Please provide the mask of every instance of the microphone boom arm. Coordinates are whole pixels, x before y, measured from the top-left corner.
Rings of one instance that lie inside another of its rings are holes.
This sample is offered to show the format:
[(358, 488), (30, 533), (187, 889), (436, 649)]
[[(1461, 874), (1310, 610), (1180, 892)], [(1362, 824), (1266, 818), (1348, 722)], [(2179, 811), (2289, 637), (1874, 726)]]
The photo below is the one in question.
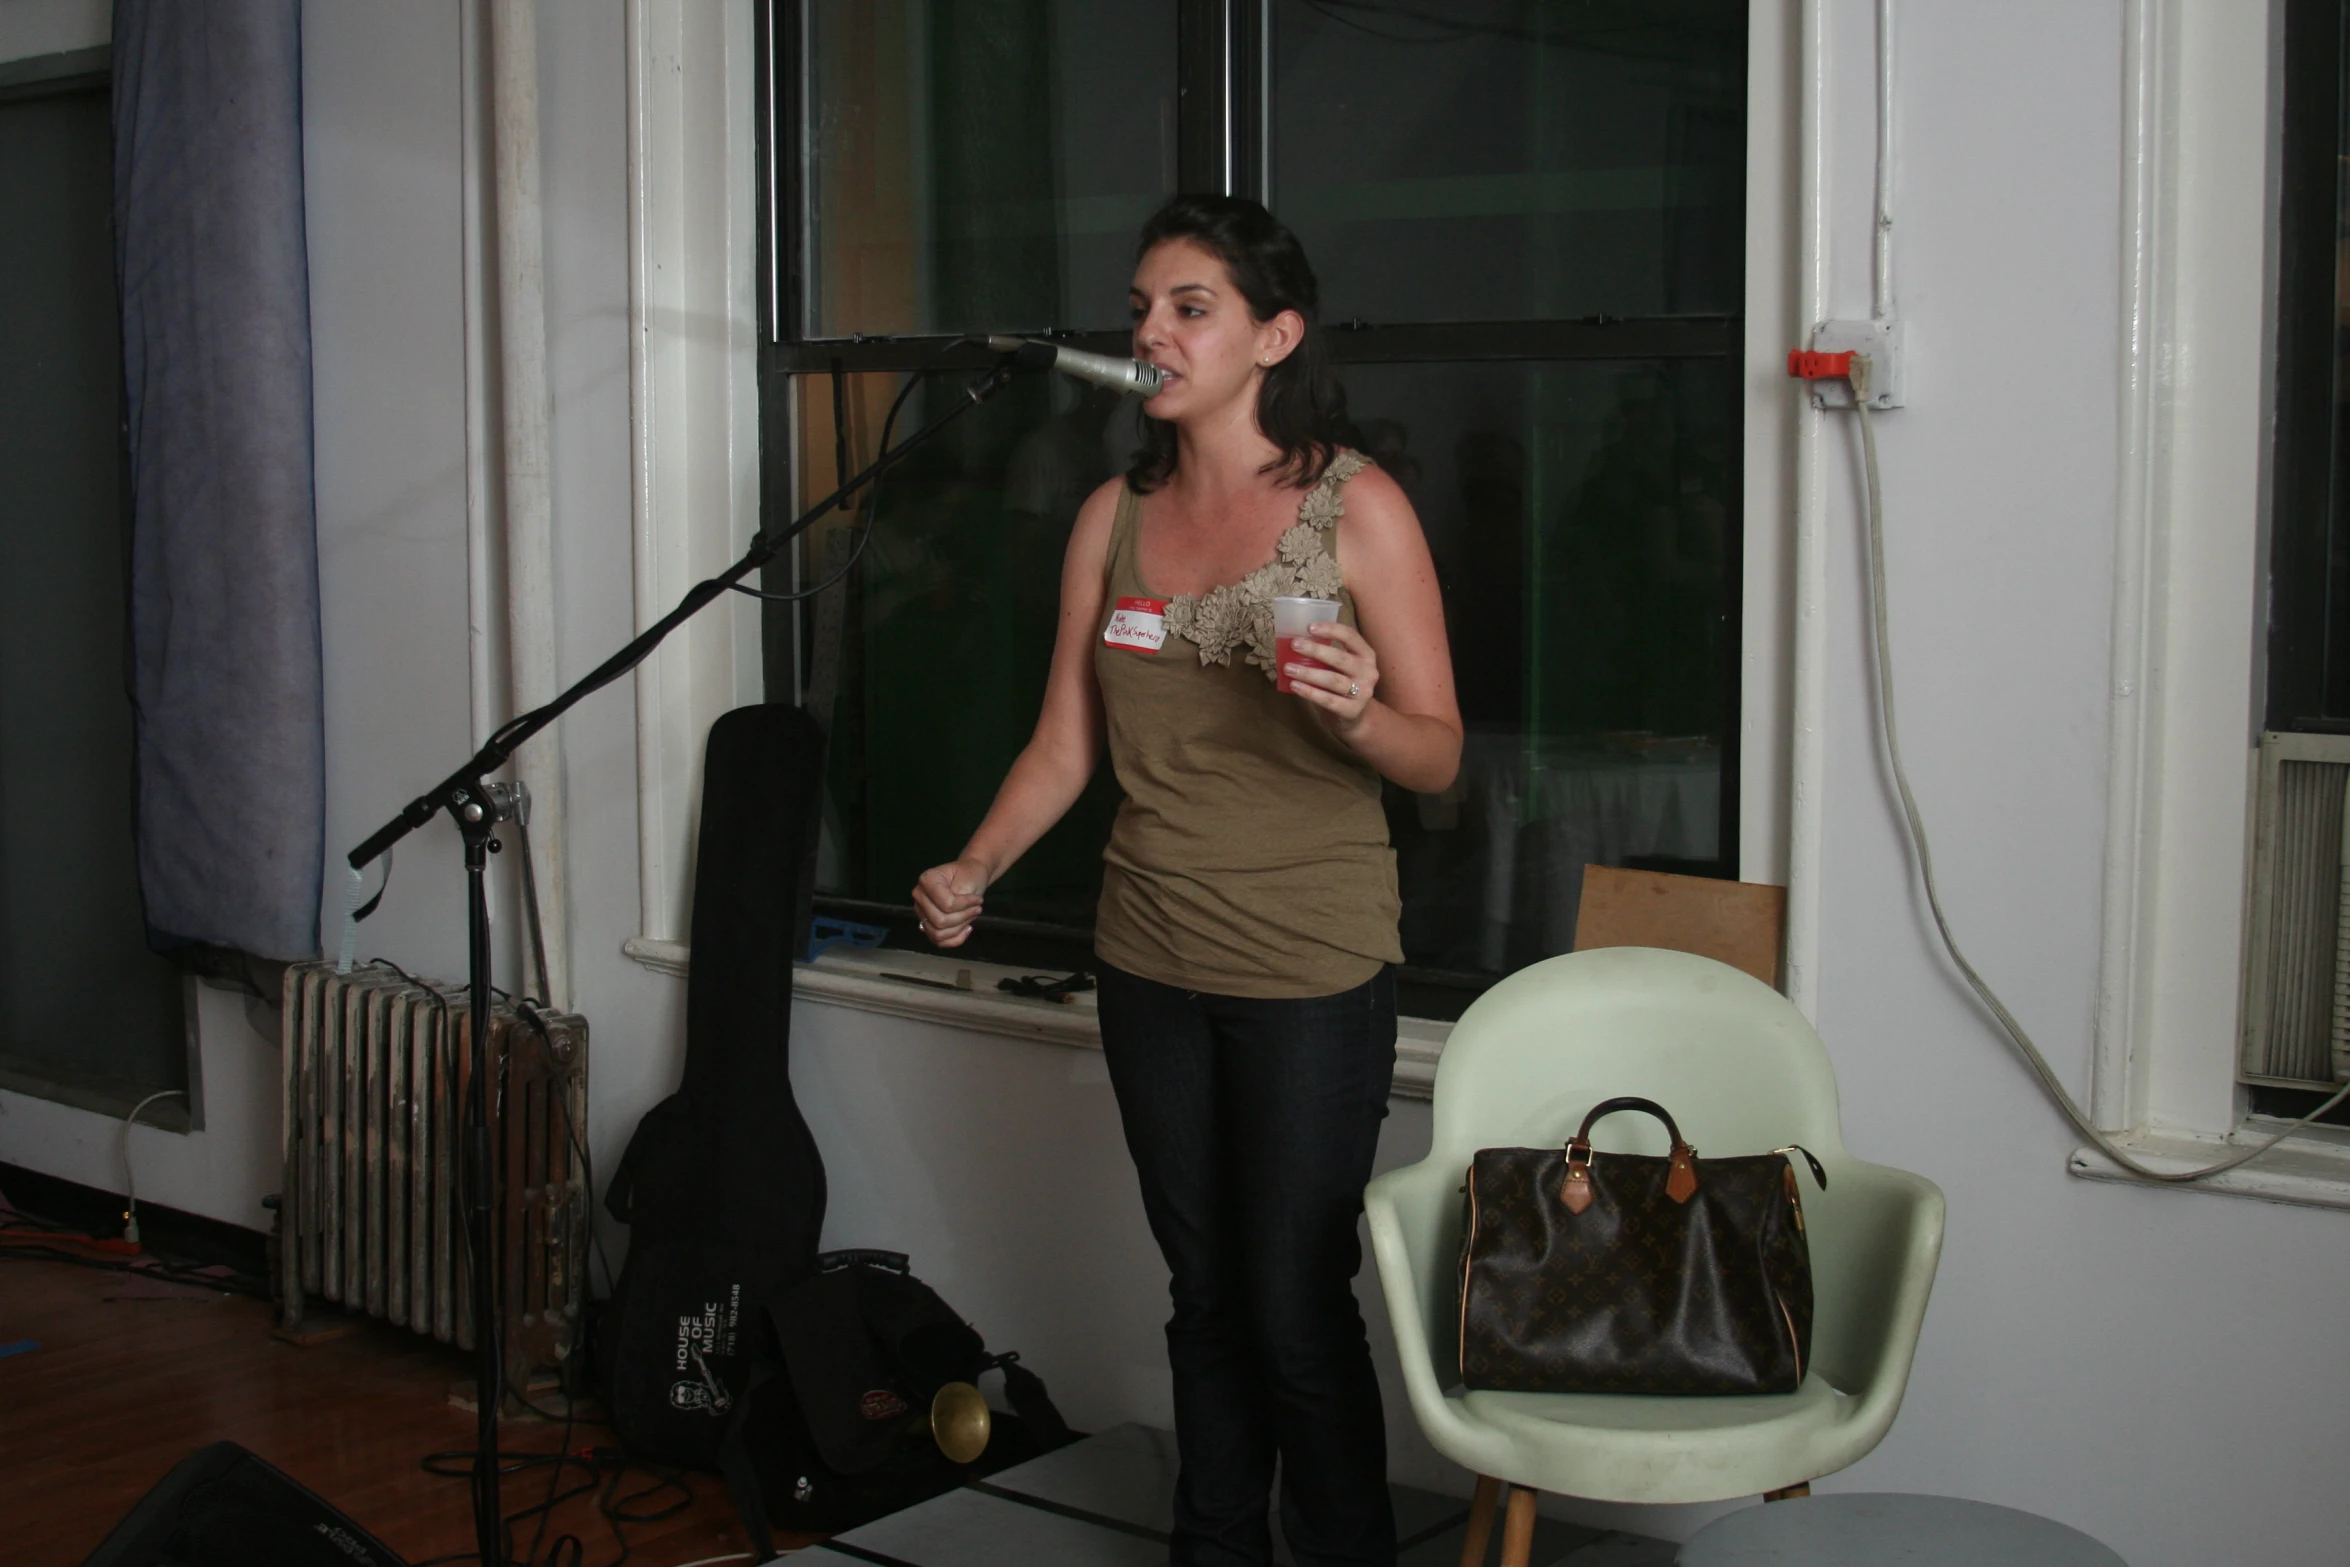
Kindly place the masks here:
[(782, 529), (763, 529), (745, 554), (725, 571), (690, 588), (677, 605), (598, 666), (548, 702), (503, 724), (461, 767), (409, 803), (349, 853), (347, 863), (360, 870), (443, 810), (454, 812), (483, 799), (482, 780), (506, 764), (516, 750), (586, 696), (611, 683), (643, 660), (677, 627), (777, 555), (786, 544), (960, 416), (1001, 391), (1018, 364), (1007, 358), (973, 381), (946, 411), (888, 450)]

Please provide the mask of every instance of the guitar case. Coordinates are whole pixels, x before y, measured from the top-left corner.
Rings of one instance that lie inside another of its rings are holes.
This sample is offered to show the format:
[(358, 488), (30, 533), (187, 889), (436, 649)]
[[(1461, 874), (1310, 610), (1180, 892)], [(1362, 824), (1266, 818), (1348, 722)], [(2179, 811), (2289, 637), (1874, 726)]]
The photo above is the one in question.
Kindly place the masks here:
[(606, 1211), (632, 1228), (630, 1249), (597, 1333), (599, 1369), (616, 1434), (637, 1455), (725, 1471), (741, 1503), (747, 1475), (741, 1440), (744, 1396), (755, 1372), (776, 1358), (766, 1311), (794, 1285), (814, 1277), (828, 1192), (822, 1158), (793, 1094), (787, 1066), (794, 960), (811, 918), (814, 847), (826, 746), (814, 718), (794, 705), (764, 704), (734, 709), (715, 721), (707, 742), (691, 931), (684, 1071), (680, 1088), (643, 1117), (607, 1187)]
[[(877, 1251), (817, 1252), (828, 1197), (822, 1159), (794, 1098), (787, 1067), (793, 962), (809, 929), (824, 746), (819, 725), (798, 707), (772, 704), (739, 708), (720, 717), (708, 738), (692, 923), (684, 1077), (678, 1091), (644, 1115), (606, 1190), (606, 1210), (631, 1228), (631, 1247), (595, 1337), (608, 1414), (623, 1445), (637, 1456), (716, 1470), (724, 1477), (761, 1561), (772, 1555), (770, 1515), (801, 1529), (840, 1530), (1074, 1439), (1040, 1379), (1013, 1354), (989, 1355), (978, 1333), (909, 1270), (904, 1255)], [(941, 1454), (922, 1417), (941, 1386), (1000, 1369), (1011, 1412), (995, 1417), (992, 1439), (976, 1464), (956, 1464)]]

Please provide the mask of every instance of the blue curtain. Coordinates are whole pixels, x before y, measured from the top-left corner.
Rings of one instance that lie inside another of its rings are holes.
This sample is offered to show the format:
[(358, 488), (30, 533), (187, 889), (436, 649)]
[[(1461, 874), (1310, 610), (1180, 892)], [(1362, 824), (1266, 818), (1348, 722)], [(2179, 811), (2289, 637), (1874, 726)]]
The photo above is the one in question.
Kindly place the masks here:
[(324, 759), (297, 0), (116, 0), (113, 29), (116, 247), (123, 325), (130, 480), (130, 675), (136, 727), (138, 862), (150, 941), (160, 949), (215, 944), (278, 959), (316, 954), (324, 821)]

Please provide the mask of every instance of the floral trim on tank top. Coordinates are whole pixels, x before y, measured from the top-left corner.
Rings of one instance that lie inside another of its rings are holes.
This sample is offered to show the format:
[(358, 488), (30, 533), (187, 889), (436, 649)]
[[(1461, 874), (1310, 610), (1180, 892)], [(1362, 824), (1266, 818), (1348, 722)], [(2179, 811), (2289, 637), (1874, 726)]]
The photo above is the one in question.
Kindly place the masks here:
[(1343, 583), (1340, 565), (1322, 545), (1322, 534), (1344, 515), (1341, 486), (1370, 463), (1362, 453), (1342, 448), (1299, 505), (1299, 521), (1279, 536), (1274, 559), (1234, 584), (1218, 586), (1200, 595), (1181, 595), (1169, 601), (1164, 612), (1166, 632), (1196, 644), (1200, 664), (1228, 665), (1233, 652), (1245, 648), (1244, 663), (1261, 668), (1269, 680), (1278, 678), (1272, 599), (1285, 596), (1337, 599)]

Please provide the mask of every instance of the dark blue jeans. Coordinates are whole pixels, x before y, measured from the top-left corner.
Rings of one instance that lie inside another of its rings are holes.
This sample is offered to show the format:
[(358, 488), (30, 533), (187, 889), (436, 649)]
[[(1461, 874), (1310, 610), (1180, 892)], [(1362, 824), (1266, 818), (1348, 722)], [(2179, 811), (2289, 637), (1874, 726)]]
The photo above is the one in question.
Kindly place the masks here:
[(1104, 1048), (1150, 1224), (1170, 1268), (1173, 1314), (1167, 1328), (1181, 1471), (1174, 1511), (1173, 1567), (1261, 1567), (1272, 1560), (1268, 1504), (1279, 1460), (1282, 1529), (1300, 1567), (1392, 1567), (1396, 1551), (1380, 1395), (1352, 1282), (1361, 1262), (1357, 1223), (1391, 1083), (1396, 1032), (1392, 973), (1337, 995), (1297, 1000), (1248, 999), (1181, 990), (1101, 965), (1099, 1003)]

